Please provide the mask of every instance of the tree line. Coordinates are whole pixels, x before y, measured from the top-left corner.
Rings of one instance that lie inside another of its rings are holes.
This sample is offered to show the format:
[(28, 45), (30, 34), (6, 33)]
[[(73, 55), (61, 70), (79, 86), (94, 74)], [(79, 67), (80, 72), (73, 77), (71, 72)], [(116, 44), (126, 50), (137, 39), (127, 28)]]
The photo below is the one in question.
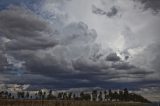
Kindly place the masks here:
[(53, 95), (53, 93), (51, 89), (49, 92), (44, 92), (41, 90), (34, 94), (34, 98), (32, 94), (32, 97), (29, 92), (17, 92), (16, 97), (10, 93), (6, 91), (5, 92), (3, 91), (0, 92), (0, 98), (3, 99), (33, 99), (50, 100), (76, 100), (93, 101), (123, 101), (123, 102), (127, 101), (140, 102), (149, 103), (150, 101), (140, 95), (133, 93), (129, 93), (127, 88), (123, 89), (125, 90), (114, 91), (110, 89), (111, 90), (102, 90), (104, 91), (93, 90), (93, 91), (89, 93), (81, 91), (79, 95), (74, 94), (76, 93), (70, 92), (60, 92), (56, 95)]

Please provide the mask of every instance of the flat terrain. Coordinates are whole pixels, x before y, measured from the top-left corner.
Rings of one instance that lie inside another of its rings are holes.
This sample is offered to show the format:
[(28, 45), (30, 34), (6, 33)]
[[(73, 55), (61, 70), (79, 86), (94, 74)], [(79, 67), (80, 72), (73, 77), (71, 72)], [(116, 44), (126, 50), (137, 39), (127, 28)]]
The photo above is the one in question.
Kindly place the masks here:
[(70, 101), (54, 100), (0, 100), (0, 106), (148, 106), (147, 104), (141, 103), (125, 102), (99, 102), (83, 101)]

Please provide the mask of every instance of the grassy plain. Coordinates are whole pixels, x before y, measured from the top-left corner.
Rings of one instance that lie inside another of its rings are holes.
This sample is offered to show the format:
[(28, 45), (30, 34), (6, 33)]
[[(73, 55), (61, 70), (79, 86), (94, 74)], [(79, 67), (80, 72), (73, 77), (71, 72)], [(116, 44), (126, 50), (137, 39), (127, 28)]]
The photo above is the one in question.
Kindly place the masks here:
[(54, 100), (11, 100), (3, 99), (5, 100), (0, 100), (0, 106), (148, 106), (148, 105), (144, 103), (128, 102), (101, 102), (85, 101), (70, 101)]

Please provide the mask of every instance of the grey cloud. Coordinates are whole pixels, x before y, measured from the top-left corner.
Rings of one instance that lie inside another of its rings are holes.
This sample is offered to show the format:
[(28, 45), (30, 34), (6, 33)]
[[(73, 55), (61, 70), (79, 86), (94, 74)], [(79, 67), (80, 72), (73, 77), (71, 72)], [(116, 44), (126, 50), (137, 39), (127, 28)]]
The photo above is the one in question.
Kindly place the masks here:
[(8, 65), (7, 59), (4, 54), (0, 53), (0, 72), (5, 71)]
[(60, 62), (60, 60), (56, 60), (55, 57), (48, 55), (43, 59), (39, 58), (35, 56), (32, 56), (32, 59), (30, 58), (29, 57), (27, 61), (26, 59), (26, 64), (24, 64), (28, 67), (26, 68), (32, 72), (30, 73), (37, 74), (42, 74), (48, 76), (54, 76), (58, 75), (57, 76), (62, 73), (68, 73), (66, 72), (70, 69), (67, 69), (67, 67), (65, 63), (65, 61)]
[(107, 13), (108, 18), (109, 17), (112, 17), (116, 15), (118, 12), (117, 8), (113, 7), (112, 7), (110, 11), (110, 12)]
[[(113, 62), (112, 64), (106, 63), (105, 58), (101, 60), (102, 59), (99, 59), (96, 61), (93, 60), (88, 57), (80, 57), (80, 58), (70, 62), (70, 60), (61, 59), (56, 55), (54, 56), (46, 53), (45, 56), (40, 57), (34, 52), (30, 52), (26, 53), (22, 52), (23, 53), (19, 52), (18, 56), (15, 56), (18, 53), (14, 54), (13, 52), (13, 55), (17, 58), (21, 60), (22, 59), (26, 61), (25, 65), (29, 71), (30, 74), (37, 74), (42, 75), (48, 77), (64, 80), (69, 79), (67, 80), (72, 80), (79, 79), (77, 80), (79, 83), (79, 80), (86, 79), (86, 77), (89, 81), (95, 79), (100, 82), (103, 81), (104, 79), (109, 81), (109, 80), (113, 78), (117, 78), (121, 77), (119, 76), (120, 74), (122, 78), (125, 73), (127, 75), (126, 78), (130, 78), (134, 79), (134, 77), (130, 75), (132, 75), (137, 76), (141, 74), (140, 78), (143, 79), (143, 75), (147, 74), (151, 74), (150, 73), (146, 73), (145, 70), (140, 72), (139, 68), (137, 68), (134, 66), (128, 63), (121, 61), (117, 63)], [(47, 84), (56, 83), (49, 80), (45, 80)], [(102, 80), (101, 77), (104, 76), (105, 74), (105, 78)], [(121, 70), (126, 70), (124, 71), (119, 71)], [(17, 80), (13, 81), (16, 82), (16, 81)]]
[[(36, 31), (42, 31), (47, 30), (47, 25), (45, 21), (41, 20), (36, 15), (26, 8), (26, 9), (22, 7), (12, 6), (9, 7), (5, 10), (1, 10), (0, 19), (1, 19), (0, 23), (1, 21), (1, 31), (3, 31), (3, 30), (11, 34), (11, 35), (4, 35), (10, 38), (14, 38), (16, 36), (37, 36)], [(7, 30), (13, 31), (11, 33)], [(32, 33), (34, 34), (28, 34), (31, 32)], [(18, 35), (17, 33), (18, 31), (19, 33)], [(15, 36), (14, 33), (16, 33), (16, 34)], [(29, 32), (27, 31), (31, 31)], [(27, 30), (24, 30), (25, 29)], [(25, 32), (27, 33), (24, 33)]]
[(151, 66), (147, 67), (151, 70), (152, 69), (153, 70), (158, 74), (160, 74), (159, 70), (160, 68), (159, 63), (160, 65), (160, 45), (157, 41), (157, 44), (156, 42), (152, 44), (145, 48), (143, 54), (140, 54), (136, 56), (136, 60), (138, 58), (142, 59), (139, 61), (145, 61), (144, 65), (145, 64), (149, 64)]
[(125, 60), (128, 60), (129, 58), (129, 56), (125, 56)]
[(135, 66), (128, 62), (126, 62), (122, 60), (120, 62), (120, 60), (116, 62), (112, 61), (99, 60), (95, 61), (87, 59), (85, 59), (81, 58), (73, 62), (73, 65), (74, 69), (78, 70), (81, 73), (92, 74), (92, 77), (94, 77), (98, 79), (102, 77), (103, 79), (104, 81), (104, 79), (110, 81), (108, 80), (121, 78), (124, 79), (122, 78), (130, 79), (130, 81), (133, 81), (137, 79), (138, 80), (143, 80), (145, 76), (145, 75), (149, 75), (155, 73), (150, 71), (149, 71), (145, 69), (143, 69), (139, 67)]
[(1, 36), (6, 37), (10, 41), (6, 43), (7, 47), (5, 47), (9, 50), (28, 49), (38, 49), (50, 47), (54, 47), (57, 43), (54, 37), (53, 38), (54, 33), (51, 29), (47, 22), (37, 16), (32, 12), (26, 8), (14, 6), (10, 6), (7, 10), (4, 10), (0, 11), (0, 32), (2, 33)]
[(102, 15), (106, 15), (107, 13), (101, 9), (98, 8), (94, 5), (92, 5), (92, 12), (96, 14)]
[[(52, 84), (60, 81), (58, 81), (58, 80), (54, 78), (48, 77), (42, 75), (34, 74), (25, 74), (21, 76), (19, 76), (11, 75), (14, 77), (10, 78), (10, 80), (9, 81), (5, 81), (6, 84), (24, 84), (35, 85)], [(8, 77), (10, 77), (9, 75)]]
[[(55, 48), (53, 45), (53, 48), (48, 48), (43, 46), (43, 42), (41, 42), (37, 43), (41, 45), (35, 45), (35, 43), (33, 38), (30, 39), (25, 37), (24, 41), (20, 42), (22, 37), (19, 37), (19, 39), (15, 41), (13, 40), (6, 44), (7, 52), (10, 55), (14, 57), (18, 60), (20, 61), (24, 61), (24, 64), (29, 73), (36, 74), (40, 74), (45, 76), (54, 77), (61, 77), (64, 73), (67, 77), (68, 74), (66, 73), (74, 71), (72, 64), (72, 60), (73, 60), (82, 56), (86, 56), (89, 57), (90, 53), (92, 52), (91, 50), (94, 45), (94, 41), (96, 38), (96, 32), (93, 30), (88, 29), (87, 25), (81, 22), (77, 23), (72, 23), (63, 28), (59, 30), (57, 29), (59, 33), (59, 35), (55, 37), (59, 40), (59, 42)], [(18, 43), (15, 47), (14, 49), (10, 47), (12, 43), (13, 42)], [(40, 51), (36, 49), (41, 48)], [(47, 41), (50, 41), (47, 37)], [(29, 44), (31, 47), (28, 48)], [(26, 40), (29, 39), (29, 42)], [(10, 45), (9, 47), (9, 43), (11, 43)], [(46, 39), (45, 37), (42, 38)], [(39, 39), (42, 37), (38, 38)], [(20, 44), (22, 45), (17, 45)]]
[(116, 53), (112, 53), (110, 54), (106, 57), (107, 62), (108, 61), (114, 61), (112, 62), (120, 61), (120, 57), (119, 56), (118, 57)]
[(154, 73), (153, 71), (149, 71), (145, 69), (139, 67), (135, 67), (131, 69), (127, 72), (129, 74), (139, 76), (137, 75), (142, 75), (142, 77), (146, 75), (150, 75)]
[[(36, 83), (40, 85), (53, 85), (61, 87), (68, 86), (76, 86), (80, 83), (79, 87), (84, 84), (83, 82), (88, 81), (87, 85), (90, 86), (90, 85), (95, 86), (95, 84), (104, 85), (112, 79), (117, 79), (121, 78), (123, 80), (128, 78), (132, 82), (136, 80), (143, 80), (145, 76), (152, 73), (146, 71), (145, 69), (143, 70), (135, 65), (132, 64), (121, 59), (116, 53), (112, 53), (106, 56), (106, 54), (100, 52), (100, 48), (95, 42), (97, 35), (95, 30), (90, 30), (86, 24), (82, 22), (73, 22), (68, 24), (64, 26), (58, 24), (64, 24), (58, 22), (52, 25), (41, 18), (31, 11), (20, 7), (10, 7), (9, 9), (0, 11), (0, 19), (0, 32), (2, 37), (9, 39), (8, 41), (3, 43), (6, 49), (5, 51), (7, 54), (12, 56), (19, 61), (24, 61), (24, 65), (26, 70), (19, 78), (13, 78), (7, 77), (11, 80), (5, 82), (8, 83), (27, 83), (31, 84), (36, 85)], [(92, 8), (93, 13), (107, 16), (112, 17), (116, 15), (118, 11), (114, 6), (108, 13), (104, 11), (95, 7)], [(63, 26), (58, 29), (56, 26)], [(3, 49), (0, 50), (4, 51)]]
[(83, 58), (82, 56), (81, 58), (76, 60), (77, 61), (73, 61), (73, 65), (74, 69), (79, 71), (83, 73), (88, 73), (88, 72), (92, 73), (99, 72), (103, 69), (107, 69), (110, 68), (106, 65), (99, 62), (96, 62), (92, 60)]
[[(35, 55), (36, 51), (41, 50), (43, 49), (44, 51), (48, 48), (56, 47), (54, 46), (57, 45), (57, 41), (54, 36), (56, 35), (54, 31), (48, 22), (41, 18), (31, 11), (26, 8), (17, 6), (11, 6), (6, 9), (0, 11), (0, 45), (0, 60), (1, 58), (0, 65), (0, 69), (1, 73), (4, 73), (10, 75), (20, 75), (25, 74), (26, 69), (28, 69), (28, 65), (23, 66), (22, 63), (23, 61), (23, 64), (27, 64), (27, 63), (32, 61), (29, 60), (33, 60)], [(13, 63), (11, 57), (14, 59)], [(34, 64), (33, 62), (32, 65)]]
[(107, 15), (105, 16), (111, 17), (115, 16), (118, 12), (117, 8), (115, 7), (113, 7), (110, 9), (111, 10), (107, 12), (99, 8), (98, 8), (94, 5), (92, 5), (92, 11), (94, 14), (103, 15)]
[(121, 70), (121, 69), (128, 70), (134, 68), (135, 68), (135, 66), (130, 64), (127, 62), (116, 62), (118, 63), (113, 63), (112, 66), (112, 68), (118, 69)]
[(89, 30), (87, 25), (82, 22), (78, 22), (80, 23), (72, 23), (65, 27), (63, 31), (63, 35), (64, 35), (62, 39), (62, 43), (71, 44), (80, 44), (78, 43), (82, 44), (86, 44), (89, 43), (87, 44), (94, 42), (97, 36), (96, 31), (94, 30)]
[[(160, 62), (160, 44), (155, 44), (157, 43), (151, 45), (144, 51), (147, 52), (152, 52), (152, 53), (153, 54), (150, 54), (153, 59), (151, 60), (152, 66), (152, 68), (156, 70), (158, 73), (159, 71), (159, 75), (160, 73), (159, 68), (160, 70), (160, 64), (159, 66)], [(152, 50), (153, 51), (155, 52), (153, 53)]]
[[(144, 5), (145, 3), (145, 9), (146, 9), (150, 8), (154, 10), (155, 13), (158, 13), (160, 9), (160, 1), (158, 0), (140, 0), (140, 3), (141, 1)], [(139, 0), (137, 0), (137, 1), (138, 1)]]
[(47, 38), (42, 39), (44, 38), (42, 37), (41, 37), (37, 39), (36, 38), (32, 39), (24, 37), (22, 37), (17, 40), (12, 40), (7, 43), (6, 44), (6, 48), (9, 50), (21, 50), (25, 49), (30, 50), (43, 49), (56, 46), (57, 45), (57, 41), (52, 41), (55, 39), (51, 37), (51, 39)]
[[(108, 80), (109, 81), (114, 78), (114, 79), (123, 78), (129, 78), (132, 83), (133, 80), (133, 83), (136, 77), (139, 80), (143, 80), (145, 75), (151, 74), (151, 72), (147, 72), (146, 70), (143, 70), (127, 62), (121, 61), (114, 63), (116, 62), (111, 61), (111, 64), (105, 61), (105, 59), (103, 60), (99, 59), (101, 60), (93, 61), (93, 60), (86, 57), (81, 57), (78, 59), (72, 61), (72, 64), (68, 59), (67, 61), (63, 59), (55, 58), (58, 56), (53, 56), (49, 54), (47, 54), (43, 57), (39, 57), (34, 54), (34, 51), (32, 55), (32, 53), (25, 56), (22, 54), (21, 58), (25, 60), (26, 62), (25, 64), (28, 70), (30, 70), (30, 72), (28, 73), (35, 74), (39, 74), (48, 77), (64, 80), (69, 79), (67, 80), (72, 80), (79, 79), (76, 81), (84, 79), (93, 80), (95, 79), (100, 82), (104, 80)], [(55, 83), (48, 80), (46, 80), (46, 83)], [(101, 77), (104, 76), (105, 74), (105, 76), (102, 80)], [(28, 58), (23, 58), (26, 57)]]

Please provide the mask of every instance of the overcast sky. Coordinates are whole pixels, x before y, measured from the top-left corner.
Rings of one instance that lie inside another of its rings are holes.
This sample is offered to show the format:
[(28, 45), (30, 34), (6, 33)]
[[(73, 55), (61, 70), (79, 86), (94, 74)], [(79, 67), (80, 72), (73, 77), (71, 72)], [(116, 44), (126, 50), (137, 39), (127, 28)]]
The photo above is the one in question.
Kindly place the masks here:
[[(0, 0), (0, 87), (10, 84), (19, 84), (30, 85), (26, 87), (31, 89), (44, 88), (64, 89), (68, 88), (89, 87), (96, 87), (120, 89), (126, 87), (133, 90), (137, 90), (140, 89), (143, 93), (148, 89), (152, 95), (156, 94), (160, 92), (160, 23), (160, 0)], [(160, 99), (160, 93), (156, 98)]]

